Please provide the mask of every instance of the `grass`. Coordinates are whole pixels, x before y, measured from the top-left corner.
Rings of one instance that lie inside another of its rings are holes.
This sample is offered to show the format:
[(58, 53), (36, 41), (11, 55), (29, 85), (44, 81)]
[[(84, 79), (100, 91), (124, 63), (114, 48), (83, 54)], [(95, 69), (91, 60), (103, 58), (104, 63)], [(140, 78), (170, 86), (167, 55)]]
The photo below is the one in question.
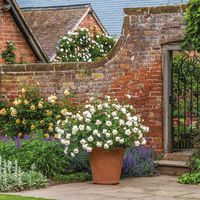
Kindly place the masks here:
[(40, 198), (28, 197), (18, 196), (8, 195), (4, 195), (0, 194), (0, 200), (48, 200), (46, 199)]

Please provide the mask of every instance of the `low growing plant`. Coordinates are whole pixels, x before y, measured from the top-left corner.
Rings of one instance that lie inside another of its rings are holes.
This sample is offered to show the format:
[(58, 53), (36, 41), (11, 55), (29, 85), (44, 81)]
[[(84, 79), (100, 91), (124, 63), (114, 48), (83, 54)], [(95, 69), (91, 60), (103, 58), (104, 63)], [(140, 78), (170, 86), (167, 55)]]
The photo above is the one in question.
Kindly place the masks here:
[(19, 163), (15, 160), (14, 162), (8, 160), (2, 159), (1, 155), (0, 157), (0, 191), (3, 192), (14, 191), (18, 191), (28, 189), (35, 189), (46, 186), (47, 184), (47, 180), (41, 173), (33, 171), (22, 171), (18, 164)]

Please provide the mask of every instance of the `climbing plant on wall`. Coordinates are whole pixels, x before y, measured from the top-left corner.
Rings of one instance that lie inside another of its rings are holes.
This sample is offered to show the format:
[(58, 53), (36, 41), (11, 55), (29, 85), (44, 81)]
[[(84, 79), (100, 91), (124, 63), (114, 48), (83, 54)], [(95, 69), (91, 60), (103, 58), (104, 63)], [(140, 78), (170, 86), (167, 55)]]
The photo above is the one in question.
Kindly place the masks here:
[(187, 24), (186, 30), (185, 31), (185, 35), (183, 45), (183, 49), (187, 49), (196, 50), (199, 52), (200, 52), (200, 0), (190, 0), (190, 1), (186, 10), (185, 16), (185, 20)]
[(15, 44), (11, 41), (8, 41), (7, 44), (6, 50), (2, 52), (1, 56), (3, 60), (4, 60), (6, 64), (12, 64), (16, 63), (16, 56), (14, 52), (14, 50), (16, 50)]

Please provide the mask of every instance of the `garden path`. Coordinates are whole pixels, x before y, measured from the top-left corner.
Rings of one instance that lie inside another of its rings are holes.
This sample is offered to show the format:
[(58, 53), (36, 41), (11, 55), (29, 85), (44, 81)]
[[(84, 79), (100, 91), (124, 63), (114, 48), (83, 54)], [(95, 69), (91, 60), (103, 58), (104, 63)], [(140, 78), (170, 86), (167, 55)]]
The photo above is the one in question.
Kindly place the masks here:
[(94, 185), (90, 182), (78, 183), (68, 184), (53, 186), (43, 189), (32, 191), (25, 191), (16, 194), (19, 195), (28, 196), (41, 197), (59, 200), (121, 200), (181, 200), (200, 200), (200, 186), (184, 185), (177, 183), (177, 177), (173, 176), (160, 176), (158, 177), (153, 177), (135, 178), (125, 179), (121, 181), (119, 185), (116, 186)]

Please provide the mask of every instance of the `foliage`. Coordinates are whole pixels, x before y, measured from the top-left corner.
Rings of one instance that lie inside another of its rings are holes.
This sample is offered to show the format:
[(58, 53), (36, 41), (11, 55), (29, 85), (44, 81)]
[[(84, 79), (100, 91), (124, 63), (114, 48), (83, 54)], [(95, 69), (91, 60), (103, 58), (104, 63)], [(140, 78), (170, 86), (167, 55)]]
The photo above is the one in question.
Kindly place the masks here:
[(114, 38), (101, 34), (91, 35), (89, 31), (86, 29), (81, 29), (73, 33), (69, 32), (67, 36), (62, 37), (60, 41), (60, 45), (57, 50), (57, 55), (54, 61), (69, 62), (89, 62), (100, 59), (110, 52), (113, 47), (115, 43), (115, 42)]
[(84, 173), (80, 172), (82, 173), (77, 173), (65, 175), (58, 175), (54, 177), (55, 182), (56, 181), (63, 182), (76, 182), (91, 181), (92, 179), (92, 178), (91, 174), (87, 173)]
[(51, 199), (38, 198), (30, 197), (18, 196), (14, 195), (10, 195), (0, 194), (0, 199), (3, 200), (49, 200)]
[[(149, 131), (149, 128), (143, 125), (140, 116), (135, 113), (135, 110), (132, 105), (126, 104), (120, 104), (117, 99), (111, 99), (108, 95), (104, 99), (90, 98), (88, 102), (84, 105), (81, 111), (79, 111), (74, 115), (68, 111), (65, 115), (65, 120), (57, 122), (58, 127), (55, 128), (58, 134), (58, 138), (60, 139), (62, 144), (65, 145), (65, 153), (68, 153), (71, 157), (75, 157), (80, 151), (84, 151), (91, 152), (94, 147), (103, 148), (107, 150), (123, 147), (124, 149), (133, 145), (138, 146), (142, 144), (147, 144), (143, 134)], [(127, 95), (129, 99), (132, 96)]]
[(14, 52), (15, 49), (16, 51), (15, 45), (12, 41), (8, 41), (7, 43), (7, 47), (5, 51), (2, 52), (1, 56), (3, 60), (4, 60), (6, 64), (15, 64), (16, 60), (16, 56)]
[[(22, 90), (22, 95), (18, 96), (14, 101), (9, 103), (8, 107), (2, 107), (0, 110), (0, 120), (4, 122), (0, 124), (0, 129), (4, 130), (7, 135), (13, 137), (22, 137), (26, 134), (32, 134), (36, 133), (42, 135), (47, 138), (53, 137), (57, 138), (54, 130), (56, 120), (61, 119), (64, 117), (63, 115), (66, 109), (72, 110), (75, 108), (71, 102), (67, 99), (71, 96), (68, 91), (65, 91), (66, 97), (59, 101), (57, 95), (52, 95), (46, 99), (41, 95), (38, 88), (33, 86), (25, 86)], [(65, 108), (63, 111), (63, 106)]]
[(22, 169), (26, 171), (30, 169), (34, 165), (35, 171), (40, 172), (49, 178), (59, 175), (64, 174), (69, 174), (81, 172), (90, 172), (89, 166), (89, 162), (86, 154), (81, 154), (76, 158), (72, 158), (63, 153), (63, 146), (57, 141), (51, 141), (38, 139), (30, 140), (26, 140), (24, 139), (20, 141), (20, 146), (13, 141), (8, 139), (6, 141), (4, 136), (4, 140), (0, 141), (0, 154), (4, 158), (11, 160), (11, 161), (18, 160)]
[(178, 181), (180, 182), (178, 183), (185, 184), (200, 184), (200, 172), (195, 172), (193, 173), (187, 173), (179, 177)]
[(136, 147), (127, 149), (124, 159), (122, 172), (122, 176), (125, 177), (134, 177), (149, 176), (153, 176), (158, 174), (158, 172), (156, 168), (156, 164), (154, 163), (155, 159), (155, 152), (150, 148), (142, 146), (138, 147)]
[(189, 49), (196, 50), (199, 52), (200, 52), (200, 36), (199, 38), (200, 32), (200, 0), (190, 0), (188, 7), (186, 11), (185, 18), (187, 25), (185, 32), (185, 36), (183, 44), (183, 48), (185, 49)]
[(17, 161), (12, 162), (8, 160), (3, 160), (1, 156), (0, 157), (0, 191), (3, 192), (14, 191), (18, 191), (26, 189), (34, 189), (46, 186), (47, 184), (47, 180), (41, 173), (33, 171), (28, 171), (26, 172), (22, 171), (20, 167), (19, 166)]

